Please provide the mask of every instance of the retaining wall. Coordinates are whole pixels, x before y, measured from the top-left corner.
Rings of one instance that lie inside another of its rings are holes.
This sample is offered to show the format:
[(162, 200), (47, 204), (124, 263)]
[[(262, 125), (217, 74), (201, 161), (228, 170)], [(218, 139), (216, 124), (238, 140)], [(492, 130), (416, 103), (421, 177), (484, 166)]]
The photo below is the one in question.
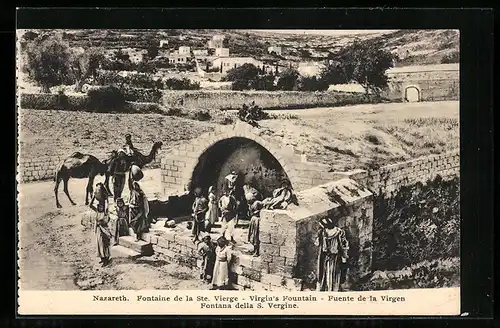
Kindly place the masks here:
[(364, 183), (372, 190), (377, 193), (390, 193), (396, 190), (402, 186), (409, 185), (419, 182), (425, 183), (427, 181), (433, 179), (438, 175), (445, 179), (451, 178), (460, 174), (460, 157), (459, 150), (437, 155), (433, 155), (419, 158), (409, 161), (386, 166), (374, 171), (367, 173), (366, 177), (359, 179), (365, 179)]
[[(18, 164), (18, 170), (17, 175), (18, 181), (22, 183), (27, 182), (39, 181), (52, 179), (54, 178), (57, 167), (68, 155), (62, 156), (51, 156), (31, 158), (20, 158)], [(160, 158), (157, 158), (154, 162), (146, 166), (145, 168), (160, 168)], [(99, 154), (94, 156), (101, 160), (107, 158), (108, 154)]]

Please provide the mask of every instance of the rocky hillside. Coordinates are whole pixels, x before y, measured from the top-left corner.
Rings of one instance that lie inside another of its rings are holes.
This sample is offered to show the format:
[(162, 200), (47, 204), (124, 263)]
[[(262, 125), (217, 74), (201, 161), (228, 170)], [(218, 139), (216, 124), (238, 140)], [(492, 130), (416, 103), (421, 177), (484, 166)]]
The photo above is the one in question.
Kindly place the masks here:
[[(215, 34), (222, 34), (226, 36), (225, 46), (229, 48), (232, 55), (239, 56), (250, 56), (260, 60), (279, 61), (312, 61), (321, 60), (333, 55), (343, 47), (355, 40), (359, 40), (363, 42), (380, 42), (384, 48), (398, 55), (398, 66), (442, 63), (444, 56), (458, 58), (459, 48), (459, 32), (455, 30), (398, 30), (385, 33), (346, 35), (286, 34), (255, 30), (205, 30), (201, 29), (171, 30), (148, 30), (131, 29), (127, 30), (62, 30), (63, 36), (74, 47), (102, 46), (107, 49), (130, 48), (147, 48), (153, 45), (159, 45), (160, 40), (169, 40), (168, 48), (175, 49), (182, 45), (190, 46), (195, 49), (205, 47), (208, 40)], [(267, 54), (267, 47), (276, 45), (285, 47), (283, 57)], [(55, 31), (45, 31), (50, 34)]]

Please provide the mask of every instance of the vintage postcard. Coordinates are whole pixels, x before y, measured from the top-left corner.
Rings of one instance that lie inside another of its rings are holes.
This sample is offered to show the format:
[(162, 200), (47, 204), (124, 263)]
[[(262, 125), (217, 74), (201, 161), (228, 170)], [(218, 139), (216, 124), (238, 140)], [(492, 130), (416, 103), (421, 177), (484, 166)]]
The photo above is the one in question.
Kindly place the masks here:
[(220, 315), (460, 315), (459, 30), (335, 30), (85, 29), (77, 30), (25, 29), (17, 31), (18, 183), (18, 313), (27, 315), (104, 314)]

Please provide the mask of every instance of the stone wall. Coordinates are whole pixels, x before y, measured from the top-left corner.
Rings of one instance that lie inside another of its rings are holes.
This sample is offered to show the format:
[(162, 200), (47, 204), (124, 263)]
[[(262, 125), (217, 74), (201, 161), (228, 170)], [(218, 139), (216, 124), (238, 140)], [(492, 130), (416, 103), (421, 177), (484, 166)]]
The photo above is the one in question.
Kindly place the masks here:
[[(270, 272), (276, 272), (269, 269), (268, 263), (259, 258), (248, 255), (235, 252), (230, 265), (230, 279), (234, 287), (241, 289), (262, 290), (301, 290), (302, 286), (300, 279), (291, 278), (290, 275), (276, 274)], [(150, 233), (143, 234), (142, 239), (152, 244), (155, 252), (160, 254), (165, 257), (168, 261), (188, 267), (194, 270), (198, 270), (198, 259), (196, 247), (189, 236), (177, 234), (176, 231), (166, 230), (155, 230)]]
[[(23, 157), (18, 160), (17, 177), (19, 182), (23, 183), (37, 181), (49, 180), (54, 178), (57, 167), (67, 156), (48, 156), (44, 157), (28, 158)], [(152, 163), (146, 166), (146, 168), (160, 168), (160, 159), (158, 158)], [(102, 159), (106, 158), (107, 154), (101, 154), (96, 156), (97, 158)]]
[(405, 185), (409, 185), (418, 182), (426, 183), (425, 182), (434, 178), (438, 175), (445, 179), (451, 178), (460, 174), (460, 156), (459, 149), (448, 153), (423, 157), (409, 161), (386, 166), (374, 171), (368, 173), (365, 178), (359, 177), (360, 181), (365, 183), (374, 193), (389, 193)]
[(449, 67), (447, 66), (442, 69), (430, 69), (428, 71), (424, 65), (420, 70), (388, 72), (389, 82), (389, 86), (385, 96), (391, 99), (397, 99), (404, 100), (405, 94), (405, 89), (412, 86), (418, 88), (420, 95), (420, 101), (458, 100), (460, 85), (458, 65), (452, 65)]

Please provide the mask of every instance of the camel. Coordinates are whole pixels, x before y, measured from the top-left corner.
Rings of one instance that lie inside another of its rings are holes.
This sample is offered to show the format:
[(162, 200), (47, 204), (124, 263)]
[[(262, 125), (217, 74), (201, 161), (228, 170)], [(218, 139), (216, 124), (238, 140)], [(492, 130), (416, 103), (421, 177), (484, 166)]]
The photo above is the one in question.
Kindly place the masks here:
[[(148, 155), (144, 155), (135, 148), (133, 156), (129, 156), (113, 151), (109, 159), (105, 162), (108, 166), (111, 160), (111, 159), (118, 155), (115, 169), (119, 167), (121, 172), (129, 172), (129, 190), (130, 188), (130, 169), (132, 165), (138, 165), (141, 169), (146, 165), (150, 163), (155, 159), (157, 154), (159, 150), (163, 144), (162, 142), (155, 142), (152, 147), (150, 152)], [(109, 178), (115, 173), (107, 170), (104, 184), (107, 190), (109, 195), (112, 195), (115, 201), (119, 196), (120, 198), (124, 188), (124, 184), (120, 184), (113, 178), (113, 191), (112, 193), (109, 187)]]
[(80, 153), (81, 152), (75, 152), (60, 163), (57, 168), (55, 178), (55, 186), (54, 190), (57, 209), (62, 207), (58, 199), (58, 190), (61, 180), (64, 184), (64, 191), (72, 205), (76, 205), (70, 196), (68, 189), (68, 180), (71, 178), (81, 179), (88, 178), (88, 183), (86, 188), (85, 205), (89, 205), (89, 196), (92, 197), (93, 193), (93, 186), (94, 180), (97, 175), (105, 175), (107, 168), (107, 164), (103, 163), (93, 155)]

